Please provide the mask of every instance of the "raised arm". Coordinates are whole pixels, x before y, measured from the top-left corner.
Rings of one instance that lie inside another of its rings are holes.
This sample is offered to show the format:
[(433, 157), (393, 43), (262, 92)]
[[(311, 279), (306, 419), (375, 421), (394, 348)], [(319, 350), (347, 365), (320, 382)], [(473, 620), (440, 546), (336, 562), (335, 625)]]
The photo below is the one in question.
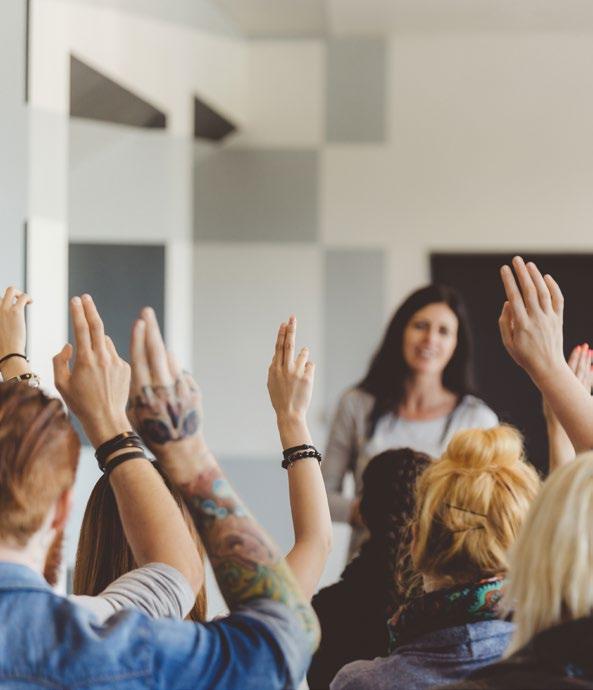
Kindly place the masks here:
[(192, 378), (182, 372), (174, 359), (167, 355), (153, 310), (145, 308), (141, 317), (146, 323), (146, 355), (140, 360), (135, 356), (132, 364), (141, 390), (132, 403), (136, 428), (184, 494), (211, 562), (221, 591), (230, 609), (249, 605), (250, 601), (266, 599), (284, 604), (294, 614), (306, 636), (311, 650), (317, 646), (319, 629), (315, 614), (278, 549), (250, 513), (228, 482), (207, 445), (201, 429), (202, 415), (200, 393)]
[(507, 350), (512, 357), (529, 375), (544, 397), (568, 435), (577, 453), (593, 448), (593, 398), (585, 389), (571, 370), (563, 355), (563, 298), (560, 288), (550, 275), (542, 276), (535, 264), (531, 262), (526, 265), (519, 256), (512, 260), (516, 278), (509, 266), (502, 266), (501, 274), (507, 298), (499, 320), (502, 339)]
[[(90, 296), (85, 295), (81, 298), (75, 297), (71, 302), (71, 314), (76, 343), (76, 356), (71, 370), (72, 346), (68, 344), (54, 359), (55, 384), (68, 406), (79, 419), (91, 443), (95, 448), (124, 432), (132, 430), (126, 415), (126, 406), (130, 389), (130, 366), (119, 357), (111, 339), (105, 335), (102, 321)], [(186, 578), (195, 595), (203, 585), (203, 565), (180, 510), (159, 474), (145, 457), (126, 460), (110, 472), (109, 478), (115, 494), (124, 530), (138, 566), (154, 563), (162, 563), (179, 571)], [(143, 324), (133, 332), (135, 340), (143, 338)], [(124, 451), (118, 451), (108, 458), (108, 463)]]
[[(544, 397), (543, 402), (543, 409), (547, 430), (549, 450), (549, 473), (575, 459), (575, 449), (564, 429)], [(569, 366), (585, 389), (591, 392), (592, 380), (592, 362), (593, 352), (587, 344), (574, 348), (568, 360)]]
[(14, 287), (8, 287), (0, 299), (0, 373), (4, 381), (31, 373), (31, 369), (26, 358), (26, 330), (25, 307), (33, 301), (29, 295), (18, 290)]
[[(300, 459), (287, 466), (290, 501), (295, 539), (295, 544), (285, 558), (307, 598), (311, 598), (316, 591), (331, 548), (332, 528), (326, 492), (318, 460), (314, 457)], [(306, 418), (312, 395), (315, 365), (310, 361), (308, 348), (302, 348), (295, 360), (296, 318), (292, 315), (287, 323), (283, 323), (279, 328), (274, 356), (268, 372), (268, 388), (272, 404), (276, 413), (278, 429), (283, 449), (312, 444)]]

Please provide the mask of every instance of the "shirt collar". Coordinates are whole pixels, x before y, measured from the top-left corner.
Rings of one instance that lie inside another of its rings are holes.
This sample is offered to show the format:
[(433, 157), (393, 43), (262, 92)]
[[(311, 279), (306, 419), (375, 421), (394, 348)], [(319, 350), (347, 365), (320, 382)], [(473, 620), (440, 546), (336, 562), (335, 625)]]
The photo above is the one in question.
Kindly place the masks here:
[(11, 562), (4, 561), (0, 561), (0, 590), (19, 589), (35, 589), (52, 590), (47, 582), (38, 572), (27, 566)]

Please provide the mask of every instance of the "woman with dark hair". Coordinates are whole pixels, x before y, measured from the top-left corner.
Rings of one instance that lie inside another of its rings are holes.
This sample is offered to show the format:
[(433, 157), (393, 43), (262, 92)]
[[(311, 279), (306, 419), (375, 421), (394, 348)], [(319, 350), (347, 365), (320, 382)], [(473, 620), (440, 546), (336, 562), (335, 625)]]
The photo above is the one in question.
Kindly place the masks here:
[(345, 569), (339, 582), (323, 589), (313, 598), (312, 603), (320, 622), (322, 634), (320, 645), (314, 657), (307, 676), (310, 689), (321, 690), (327, 688), (335, 675), (344, 665), (353, 661), (387, 655), (389, 638), (386, 620), (403, 602), (403, 592), (409, 593), (411, 571), (398, 557), (399, 552), (407, 553), (411, 536), (408, 526), (414, 511), (414, 492), (417, 479), (431, 461), (427, 455), (405, 448), (384, 452), (370, 461), (362, 476), (361, 516), (370, 533), (359, 554)]
[(360, 494), (362, 473), (371, 457), (389, 448), (409, 447), (438, 458), (455, 432), (467, 428), (490, 428), (498, 423), (497, 416), (486, 404), (473, 395), (471, 341), (467, 315), (459, 294), (448, 286), (430, 285), (413, 292), (397, 310), (364, 378), (341, 396), (331, 430), (323, 468), (333, 521), (350, 523), (354, 529), (350, 550), (352, 556), (358, 549), (365, 535), (359, 512), (359, 500), (342, 496), (343, 481), (347, 473), (353, 472), (356, 486), (356, 494)]

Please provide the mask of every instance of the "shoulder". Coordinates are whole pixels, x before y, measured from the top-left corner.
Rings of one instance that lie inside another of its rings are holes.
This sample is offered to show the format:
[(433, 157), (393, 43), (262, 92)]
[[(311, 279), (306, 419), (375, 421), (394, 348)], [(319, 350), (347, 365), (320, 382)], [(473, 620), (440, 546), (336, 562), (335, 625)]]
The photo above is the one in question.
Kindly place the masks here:
[(348, 412), (353, 415), (357, 415), (361, 414), (366, 417), (372, 408), (375, 400), (374, 396), (367, 392), (357, 387), (351, 387), (341, 394), (338, 404), (338, 410)]
[[(367, 690), (372, 687), (375, 690), (382, 690), (383, 687), (395, 687), (390, 683), (393, 677), (391, 668), (394, 662), (395, 656), (393, 655), (383, 658), (380, 657), (373, 660), (361, 660), (352, 662), (346, 665), (338, 672), (330, 686), (331, 690)], [(386, 681), (390, 685), (385, 685)]]
[(490, 428), (499, 424), (499, 420), (496, 414), (486, 403), (476, 396), (470, 395), (465, 395), (460, 402), (458, 408), (458, 416), (463, 419), (463, 425), (466, 427), (470, 426), (484, 428)]

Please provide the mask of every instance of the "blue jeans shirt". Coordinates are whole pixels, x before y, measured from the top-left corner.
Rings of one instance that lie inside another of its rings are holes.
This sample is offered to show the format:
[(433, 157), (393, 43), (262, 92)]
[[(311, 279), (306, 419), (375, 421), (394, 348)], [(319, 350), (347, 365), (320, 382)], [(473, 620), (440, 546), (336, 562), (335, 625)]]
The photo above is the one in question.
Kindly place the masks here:
[(282, 604), (263, 599), (253, 601), (225, 618), (205, 624), (167, 620), (152, 620), (133, 610), (119, 612), (102, 625), (90, 612), (52, 591), (41, 576), (25, 566), (0, 561), (0, 688), (10, 690), (54, 689), (115, 690), (165, 689), (176, 690), (218, 689), (223, 690), (269, 690), (298, 688), (310, 660), (309, 645), (302, 629), (291, 611)]

